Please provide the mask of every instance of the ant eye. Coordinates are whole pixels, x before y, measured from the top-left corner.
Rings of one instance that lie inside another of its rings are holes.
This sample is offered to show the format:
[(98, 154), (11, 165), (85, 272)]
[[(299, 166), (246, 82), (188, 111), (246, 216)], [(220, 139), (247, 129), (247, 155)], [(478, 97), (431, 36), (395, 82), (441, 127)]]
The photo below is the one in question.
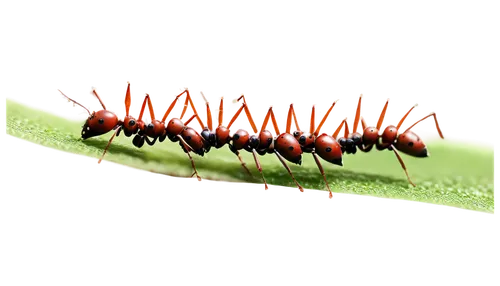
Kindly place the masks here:
[(135, 120), (130, 120), (129, 122), (129, 126), (134, 126), (136, 124)]
[(99, 118), (98, 121), (99, 124), (103, 124), (104, 123), (104, 119), (103, 118)]
[(296, 137), (300, 135), (298, 131), (294, 131), (293, 135)]
[(304, 143), (306, 141), (306, 137), (305, 136), (301, 136), (299, 139), (299, 142)]
[(153, 127), (154, 127), (152, 123), (149, 123), (147, 126), (148, 129), (153, 129)]

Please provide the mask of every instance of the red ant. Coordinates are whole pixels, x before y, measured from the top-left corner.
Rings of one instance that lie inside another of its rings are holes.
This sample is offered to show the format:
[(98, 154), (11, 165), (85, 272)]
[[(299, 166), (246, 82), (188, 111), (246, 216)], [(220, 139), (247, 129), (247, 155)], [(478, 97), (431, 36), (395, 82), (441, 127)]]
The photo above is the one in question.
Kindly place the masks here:
[[(297, 114), (293, 103), (289, 104), (285, 117), (286, 119), (284, 131), (279, 121), (279, 118), (273, 105), (268, 106), (260, 123), (260, 127), (258, 127), (248, 100), (248, 96), (244, 93), (237, 99), (237, 107), (233, 109), (233, 114), (228, 124), (228, 128), (232, 128), (241, 117), (245, 117), (250, 130), (242, 127), (235, 130), (230, 138), (231, 143), (230, 148), (233, 152), (243, 149), (253, 154), (255, 162), (263, 180), (263, 187), (266, 191), (268, 187), (265, 177), (262, 172), (262, 168), (258, 159), (258, 155), (262, 156), (268, 153), (274, 153), (286, 169), (294, 181), (298, 188), (299, 193), (303, 194), (305, 190), (296, 180), (286, 162), (287, 161), (300, 165), (302, 161), (302, 152), (303, 148), (292, 134), (292, 129), (294, 122), (297, 129), (301, 129), (300, 121), (297, 118)], [(341, 164), (341, 158), (340, 146), (335, 146), (336, 142), (332, 137), (331, 141), (322, 137), (318, 142), (319, 147), (324, 149), (329, 148), (336, 148), (337, 152), (334, 151), (330, 154), (337, 154), (332, 156), (327, 152), (318, 152), (321, 158), (336, 164)], [(325, 126), (338, 103), (329, 106), (327, 113), (318, 126), (321, 130)], [(319, 168), (326, 183), (326, 178), (322, 167), (313, 149), (303, 149), (313, 153)], [(333, 194), (330, 190), (327, 183), (330, 198), (334, 198)], [(223, 102), (219, 101), (219, 108), (223, 108)], [(317, 114), (317, 107), (314, 111), (314, 119)], [(311, 128), (311, 133), (316, 131), (316, 129)], [(329, 147), (331, 142), (335, 142), (333, 146)], [(311, 126), (317, 126), (313, 122)]]
[(376, 127), (368, 127), (362, 117), (361, 121), (363, 129), (363, 134), (356, 132), (360, 117), (361, 102), (362, 94), (359, 98), (356, 114), (353, 127), (353, 132), (349, 133), (348, 126), (346, 122), (345, 136), (337, 140), (342, 147), (342, 152), (346, 152), (349, 154), (355, 154), (357, 149), (368, 153), (375, 145), (378, 150), (382, 150), (386, 149), (394, 152), (404, 171), (410, 184), (416, 186), (411, 180), (404, 163), (397, 150), (414, 157), (428, 157), (429, 154), (425, 145), (418, 135), (409, 130), (418, 123), (433, 115), (437, 130), (441, 138), (444, 139), (437, 120), (436, 114), (432, 113), (424, 117), (413, 124), (402, 133), (398, 133), (399, 129), (408, 115), (418, 105), (415, 105), (402, 117), (397, 126), (389, 125), (380, 136), (379, 134), (389, 101), (387, 100), (378, 120)]
[[(161, 121), (155, 119), (154, 113), (150, 97), (147, 94), (142, 106), (139, 118), (139, 133), (134, 137), (133, 144), (137, 147), (141, 148), (145, 140), (149, 145), (153, 145), (157, 139), (161, 142), (167, 137), (173, 142), (178, 142), (181, 147), (190, 159), (194, 171), (193, 176), (196, 175), (197, 179), (202, 180), (196, 169), (194, 161), (189, 153), (191, 151), (201, 156), (205, 154), (204, 141), (201, 135), (196, 132), (193, 128), (187, 126), (192, 119), (196, 118), (202, 127), (204, 127), (203, 123), (199, 117), (190, 96), (188, 89), (186, 89), (178, 95), (177, 95), (165, 113)], [(165, 126), (165, 121), (180, 97), (186, 93), (186, 98), (180, 118), (172, 118)], [(141, 120), (145, 107), (147, 101), (152, 122), (146, 125)], [(189, 104), (193, 110), (194, 114), (191, 118), (184, 123), (181, 121)]]
[[(167, 136), (173, 141), (180, 141), (181, 146), (187, 154), (193, 166), (194, 172), (199, 180), (201, 180), (196, 170), (194, 162), (188, 151), (193, 151), (200, 155), (204, 155), (203, 144), (200, 145), (203, 139), (194, 129), (186, 126), (195, 116), (203, 127), (203, 125), (197, 114), (190, 97), (187, 89), (176, 97), (165, 114), (161, 121), (155, 119), (154, 113), (150, 97), (147, 93), (143, 103), (138, 120), (128, 114), (131, 103), (130, 82), (128, 85), (125, 100), (126, 115), (123, 121), (119, 120), (116, 114), (107, 110), (104, 104), (94, 88), (92, 92), (99, 100), (104, 110), (90, 113), (87, 108), (67, 96), (59, 90), (67, 99), (84, 108), (90, 114), (84, 125), (81, 134), (83, 139), (102, 135), (112, 130), (115, 130), (98, 162), (101, 162), (114, 137), (119, 135), (122, 128), (127, 137), (136, 134), (133, 140), (133, 144), (140, 149), (146, 141), (149, 145), (153, 145), (158, 138), (161, 143)], [(178, 99), (182, 94), (186, 94), (186, 102), (181, 117), (182, 118), (187, 108), (187, 103), (189, 102), (195, 113), (185, 124), (179, 119), (171, 119), (165, 128), (165, 121)], [(147, 102), (151, 118), (151, 123), (145, 124), (142, 118)]]

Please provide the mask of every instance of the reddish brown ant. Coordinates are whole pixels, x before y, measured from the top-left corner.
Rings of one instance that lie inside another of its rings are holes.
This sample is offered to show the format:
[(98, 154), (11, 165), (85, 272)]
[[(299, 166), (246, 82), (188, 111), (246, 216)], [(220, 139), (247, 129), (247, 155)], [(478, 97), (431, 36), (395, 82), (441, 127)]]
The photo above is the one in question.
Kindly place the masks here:
[[(122, 129), (127, 137), (136, 134), (133, 140), (133, 144), (137, 147), (142, 147), (145, 141), (152, 146), (158, 138), (162, 142), (167, 136), (173, 141), (180, 141), (181, 146), (187, 154), (193, 166), (194, 172), (199, 180), (201, 180), (198, 174), (193, 160), (188, 151), (193, 151), (200, 155), (204, 155), (203, 146), (201, 137), (194, 129), (184, 126), (196, 116), (203, 127), (203, 125), (197, 114), (191, 100), (187, 89), (176, 97), (165, 114), (161, 121), (156, 120), (151, 102), (150, 96), (146, 94), (138, 120), (128, 114), (131, 103), (130, 83), (128, 83), (125, 99), (126, 115), (123, 121), (119, 120), (116, 114), (107, 110), (104, 104), (94, 88), (92, 92), (98, 99), (102, 106), (103, 110), (91, 113), (87, 108), (67, 96), (59, 90), (64, 97), (85, 109), (90, 114), (84, 125), (81, 134), (83, 140), (104, 134), (112, 130), (115, 130), (101, 156), (98, 163), (101, 162), (115, 136), (119, 136)], [(164, 122), (180, 96), (186, 93), (186, 102), (181, 117), (183, 116), (187, 108), (187, 103), (189, 102), (195, 113), (185, 124), (179, 119), (175, 119), (170, 120), (166, 129)], [(148, 104), (152, 123), (146, 124), (142, 119), (146, 104)]]
[[(298, 119), (294, 103), (289, 104), (285, 117), (285, 130), (281, 127), (278, 116), (273, 105), (268, 106), (258, 128), (246, 94), (244, 92), (238, 99), (238, 107), (234, 109), (233, 115), (228, 125), (230, 129), (241, 117), (245, 117), (250, 130), (243, 128), (239, 128), (233, 132), (231, 150), (238, 150), (244, 149), (253, 154), (255, 161), (263, 180), (265, 190), (269, 187), (262, 172), (262, 168), (257, 155), (264, 155), (267, 153), (274, 153), (286, 169), (297, 186), (299, 193), (303, 194), (305, 190), (296, 180), (291, 170), (285, 162), (288, 161), (300, 165), (302, 162), (302, 150), (312, 153), (326, 183), (326, 178), (313, 146), (305, 145), (309, 148), (304, 148), (292, 134), (292, 129), (294, 124), (296, 129), (302, 129)], [(319, 148), (327, 149), (328, 147), (329, 152), (323, 151), (318, 152), (322, 158), (335, 164), (341, 164), (341, 158), (342, 154), (338, 144), (332, 137), (331, 140), (321, 136), (329, 134), (321, 135), (319, 131), (316, 136), (321, 139), (311, 144), (317, 144)], [(331, 103), (324, 116), (318, 125), (318, 130), (322, 130), (325, 125), (338, 104)], [(316, 126), (315, 122), (317, 112), (317, 108), (310, 112), (311, 130), (311, 134), (316, 134)], [(328, 193), (331, 199), (335, 199), (333, 193), (331, 192), (327, 182)], [(304, 135), (304, 131), (299, 134)], [(299, 138), (298, 131), (296, 131)]]
[(88, 109), (79, 103), (65, 95), (62, 91), (59, 90), (61, 94), (69, 100), (85, 109), (89, 114), (89, 116), (82, 128), (81, 135), (83, 140), (93, 137), (102, 135), (112, 130), (115, 130), (115, 132), (109, 141), (101, 157), (98, 162), (100, 163), (115, 135), (118, 135), (122, 127), (126, 136), (130, 136), (133, 134), (137, 133), (138, 129), (135, 118), (129, 115), (129, 110), (131, 102), (130, 83), (128, 83), (125, 99), (126, 115), (123, 121), (119, 120), (117, 116), (113, 112), (106, 110), (106, 107), (94, 88), (92, 89), (92, 93), (97, 97), (103, 108), (103, 110), (91, 113)]
[[(287, 141), (296, 140), (300, 146), (300, 150), (307, 153), (311, 153), (325, 182), (329, 199), (334, 200), (336, 195), (331, 191), (323, 167), (319, 158), (336, 165), (342, 166), (342, 154), (341, 147), (334, 137), (330, 136), (324, 129), (333, 113), (339, 104), (341, 99), (337, 97), (329, 104), (322, 116), (318, 118), (318, 105), (312, 102), (308, 115), (308, 119), (307, 130), (303, 128), (298, 116), (295, 103), (293, 101), (288, 104), (285, 116), (285, 133), (294, 135), (288, 137)], [(287, 145), (286, 140), (282, 143), (278, 141), (278, 146)]]
[[(145, 142), (153, 146), (158, 138), (161, 143), (167, 136), (173, 142), (179, 141), (179, 144), (188, 156), (194, 171), (193, 175), (190, 178), (196, 175), (197, 182), (201, 182), (201, 178), (196, 170), (196, 166), (189, 152), (193, 152), (200, 156), (204, 156), (204, 154), (210, 150), (210, 144), (203, 137), (199, 130), (190, 125), (195, 121), (202, 130), (208, 127), (204, 121), (197, 107), (190, 88), (185, 85), (184, 88), (178, 89), (171, 102), (165, 108), (160, 117), (158, 117), (153, 97), (150, 92), (145, 92), (140, 104), (141, 120), (147, 105), (147, 114), (150, 122), (141, 121), (139, 125), (139, 133), (134, 137), (133, 144), (140, 149)], [(174, 116), (174, 112), (179, 102), (181, 106), (178, 116)], [(186, 116), (189, 111), (191, 114), (186, 120)]]
[(388, 99), (381, 113), (376, 127), (368, 127), (363, 118), (361, 120), (363, 130), (363, 134), (356, 132), (360, 117), (361, 102), (362, 94), (359, 98), (356, 114), (353, 127), (353, 132), (349, 133), (348, 125), (346, 125), (344, 137), (339, 138), (338, 142), (342, 147), (342, 151), (351, 154), (355, 154), (357, 149), (366, 152), (370, 151), (375, 145), (378, 150), (388, 150), (393, 151), (405, 173), (410, 184), (416, 186), (411, 180), (404, 163), (398, 151), (398, 150), (408, 155), (416, 157), (429, 157), (426, 146), (417, 134), (409, 130), (418, 123), (433, 115), (437, 130), (441, 138), (444, 139), (437, 120), (436, 114), (432, 113), (424, 117), (413, 124), (402, 133), (398, 133), (399, 129), (408, 115), (418, 105), (415, 105), (402, 117), (397, 126), (389, 125), (380, 136), (379, 134), (389, 101)]

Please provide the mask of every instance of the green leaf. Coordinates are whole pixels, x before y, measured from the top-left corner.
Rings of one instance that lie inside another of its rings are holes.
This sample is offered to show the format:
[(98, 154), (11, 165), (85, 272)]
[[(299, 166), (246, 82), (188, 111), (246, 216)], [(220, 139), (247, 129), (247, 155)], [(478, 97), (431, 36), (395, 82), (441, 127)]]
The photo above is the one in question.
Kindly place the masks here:
[[(446, 141), (436, 141), (427, 145), (432, 156), (427, 158), (415, 158), (402, 154), (410, 175), (417, 187), (409, 185), (403, 170), (392, 152), (375, 150), (368, 153), (359, 152), (355, 155), (344, 155), (344, 167), (334, 166), (322, 160), (329, 183), (334, 192), (368, 195), (433, 203), (487, 212), (494, 212), (493, 188), (493, 150), (488, 148), (459, 144)], [(29, 108), (7, 99), (7, 133), (17, 137), (60, 150), (100, 158), (112, 133), (85, 140), (79, 138), (82, 124)], [(137, 168), (174, 176), (190, 177), (193, 172), (190, 161), (178, 144), (167, 140), (152, 146), (146, 145), (139, 149), (132, 145), (131, 139), (122, 134), (114, 140), (104, 159)], [(213, 149), (202, 158), (192, 154), (200, 176), (205, 179), (240, 182), (242, 181), (262, 184), (262, 180), (255, 166), (252, 155), (243, 151), (241, 155), (254, 176), (247, 176), (235, 155), (225, 147), (220, 149)], [(311, 155), (304, 153), (302, 167), (289, 163), (296, 178), (304, 188), (326, 190), (323, 180)], [(267, 182), (272, 185), (296, 186), (275, 155), (267, 154), (260, 159)]]

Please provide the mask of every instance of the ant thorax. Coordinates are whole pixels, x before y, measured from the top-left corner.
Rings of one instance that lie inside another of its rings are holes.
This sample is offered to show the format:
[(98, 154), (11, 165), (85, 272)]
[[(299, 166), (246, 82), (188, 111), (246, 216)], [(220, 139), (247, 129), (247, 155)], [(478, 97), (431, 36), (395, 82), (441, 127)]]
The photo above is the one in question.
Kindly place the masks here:
[(299, 143), (301, 147), (304, 152), (310, 152), (314, 149), (315, 145), (316, 136), (315, 135), (310, 133), (306, 133), (302, 131), (295, 131), (294, 130), (293, 135), (295, 138)]

